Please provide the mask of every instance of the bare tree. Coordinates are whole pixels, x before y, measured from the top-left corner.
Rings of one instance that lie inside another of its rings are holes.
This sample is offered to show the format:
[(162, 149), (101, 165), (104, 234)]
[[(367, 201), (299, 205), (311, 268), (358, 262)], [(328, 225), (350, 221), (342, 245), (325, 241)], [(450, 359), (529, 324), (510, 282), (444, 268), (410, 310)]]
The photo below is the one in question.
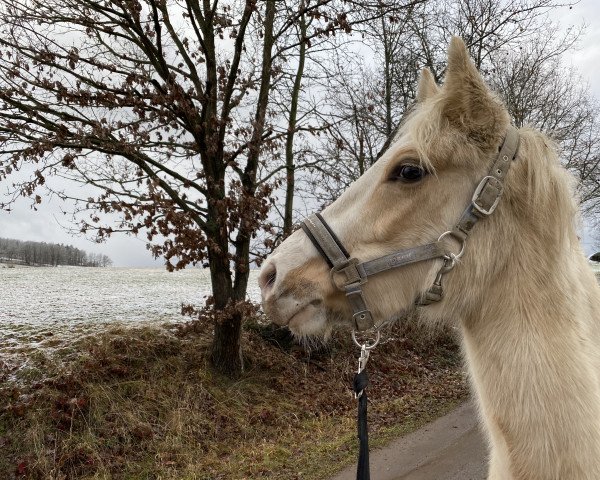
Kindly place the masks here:
[[(380, 2), (359, 2), (339, 0), (306, 0), (300, 4), (267, 0), (182, 0), (5, 0), (0, 7), (0, 182), (9, 189), (0, 206), (8, 210), (18, 196), (30, 196), (35, 204), (42, 201), (42, 193), (53, 193), (76, 204), (75, 211), (82, 232), (93, 232), (101, 239), (117, 232), (146, 234), (154, 255), (164, 257), (170, 270), (198, 263), (210, 268), (212, 293), (205, 313), (214, 319), (213, 364), (221, 371), (234, 376), (242, 370), (240, 335), (242, 318), (250, 311), (246, 299), (252, 240), (264, 225), (276, 170), (294, 171), (279, 159), (285, 138), (293, 146), (293, 134), (301, 128), (290, 115), (285, 128), (270, 98), (289, 67), (289, 58), (334, 34), (351, 32), (353, 26), (387, 12)], [(17, 171), (32, 172), (31, 177), (13, 176), (13, 183), (6, 181)], [(393, 2), (393, 9), (423, 0)], [(83, 184), (88, 187), (83, 194), (72, 186)], [(296, 75), (301, 81), (301, 69), (296, 67)]]
[(577, 72), (563, 64), (564, 55), (576, 45), (581, 31), (577, 29), (561, 34), (556, 27), (548, 25), (544, 32), (519, 48), (516, 53), (500, 51), (491, 60), (492, 68), (488, 74), (489, 80), (502, 96), (514, 121), (517, 126), (530, 125), (542, 130), (558, 143), (561, 151), (561, 159), (567, 168), (577, 176), (581, 203), (585, 214), (592, 218), (600, 212), (600, 135), (597, 130), (600, 119), (600, 109), (596, 100), (592, 97), (586, 84)]
[[(447, 42), (451, 35), (459, 34), (464, 38), (478, 67), (496, 87), (497, 91), (509, 91), (495, 79), (511, 80), (514, 88), (526, 88), (528, 92), (538, 94), (536, 106), (519, 103), (522, 112), (511, 109), (517, 122), (527, 111), (527, 121), (550, 133), (555, 138), (566, 145), (556, 131), (548, 128), (550, 124), (534, 121), (535, 108), (543, 106), (549, 99), (543, 98), (542, 89), (529, 79), (523, 68), (519, 71), (517, 58), (527, 46), (548, 44), (554, 28), (547, 15), (549, 11), (562, 5), (550, 0), (445, 0), (416, 5), (405, 15), (386, 20), (379, 19), (361, 28), (366, 42), (372, 46), (368, 61), (346, 60), (358, 56), (356, 51), (336, 52), (333, 61), (342, 70), (332, 82), (329, 95), (336, 120), (328, 131), (327, 143), (323, 147), (327, 163), (313, 169), (313, 187), (309, 192), (324, 202), (331, 201), (384, 152), (392, 141), (398, 124), (414, 100), (417, 77), (421, 68), (428, 66), (439, 83), (444, 79)], [(560, 74), (552, 64), (575, 44), (581, 29), (572, 29), (559, 41), (553, 43), (554, 52), (544, 46), (544, 55), (539, 55), (536, 62), (541, 64), (544, 72), (570, 86), (570, 75)], [(551, 113), (548, 105), (544, 111), (572, 133), (580, 123), (574, 116), (568, 120), (557, 111)], [(573, 144), (581, 150), (584, 144), (580, 141)], [(540, 78), (538, 82), (550, 82), (549, 78)], [(590, 116), (590, 110), (586, 113), (579, 109), (579, 114)], [(588, 161), (585, 173), (589, 176), (590, 165)], [(577, 97), (574, 87), (569, 90)], [(594, 191), (591, 185), (585, 192)], [(584, 105), (573, 97), (573, 102)]]
[[(294, 138), (295, 137), (298, 111), (298, 106), (305, 66), (307, 45), (304, 40), (307, 35), (307, 21), (306, 17), (303, 13), (298, 20), (298, 36), (300, 43), (298, 54), (298, 63), (291, 92), (291, 99), (289, 108), (288, 129), (286, 140), (285, 154), (286, 174), (286, 189), (284, 211), (283, 236), (287, 236), (292, 232), (293, 222), (293, 202), (295, 190)], [(301, 10), (304, 6), (305, 2), (302, 0), (300, 4)]]
[(337, 2), (326, 3), (317, 17), (313, 13), (302, 13), (311, 3), (307, 0), (296, 3), (290, 3), (288, 7), (296, 21), (294, 28), (279, 37), (274, 56), (278, 58), (285, 56), (289, 66), (282, 65), (281, 76), (273, 86), (277, 93), (273, 101), (286, 123), (284, 162), (277, 162), (266, 169), (265, 178), (270, 178), (285, 170), (285, 177), (278, 177), (285, 193), (283, 209), (277, 209), (274, 222), (283, 224), (281, 228), (276, 228), (275, 241), (267, 240), (267, 250), (292, 231), (297, 212), (294, 206), (296, 200), (302, 196), (307, 169), (318, 168), (321, 159), (317, 151), (320, 144), (318, 136), (338, 120), (337, 114), (329, 107), (329, 92), (324, 83), (335, 81), (336, 77), (348, 72), (331, 66), (330, 55), (343, 45), (355, 42), (372, 23), (403, 17), (427, 0), (358, 2), (346, 1), (347, 11), (336, 18), (343, 18), (338, 27), (331, 30), (324, 35), (316, 36), (312, 34), (316, 18), (333, 18), (336, 14)]
[[(168, 269), (179, 269), (190, 263), (201, 263), (210, 268), (212, 287), (211, 311), (216, 313), (213, 362), (223, 373), (236, 374), (241, 368), (240, 320), (247, 309), (245, 298), (249, 267), (249, 242), (268, 212), (269, 184), (257, 186), (256, 175), (260, 154), (276, 145), (266, 115), (271, 78), (273, 32), (276, 2), (269, 0), (259, 5), (253, 0), (231, 3), (186, 1), (179, 4), (160, 0), (7, 0), (0, 8), (0, 77), (0, 132), (2, 147), (0, 180), (29, 164), (35, 172), (29, 180), (18, 183), (2, 206), (7, 209), (17, 195), (32, 196), (38, 204), (43, 199), (36, 193), (42, 186), (78, 203), (79, 212), (90, 211), (89, 218), (80, 216), (82, 232), (94, 230), (100, 238), (118, 231), (145, 232), (155, 255), (166, 257)], [(72, 188), (57, 188), (55, 179), (92, 186), (92, 194), (85, 198), (78, 197)], [(259, 71), (254, 71), (255, 61), (246, 61), (250, 42), (259, 46)], [(118, 225), (103, 224), (102, 213), (119, 215)]]

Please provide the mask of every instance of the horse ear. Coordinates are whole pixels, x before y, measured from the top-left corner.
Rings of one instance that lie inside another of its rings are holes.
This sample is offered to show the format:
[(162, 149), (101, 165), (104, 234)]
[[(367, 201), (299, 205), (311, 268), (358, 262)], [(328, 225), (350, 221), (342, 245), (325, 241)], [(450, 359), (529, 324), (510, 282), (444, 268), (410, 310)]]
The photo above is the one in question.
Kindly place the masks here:
[(438, 93), (440, 89), (437, 85), (433, 76), (429, 68), (423, 68), (421, 71), (418, 84), (417, 95), (417, 101), (422, 102)]
[(444, 95), (443, 114), (448, 120), (451, 125), (457, 128), (479, 143), (488, 143), (498, 134), (498, 130), (505, 127), (505, 123), (508, 122), (508, 115), (504, 107), (489, 89), (474, 64), (462, 39), (452, 36), (448, 52), (448, 61), (444, 86)]

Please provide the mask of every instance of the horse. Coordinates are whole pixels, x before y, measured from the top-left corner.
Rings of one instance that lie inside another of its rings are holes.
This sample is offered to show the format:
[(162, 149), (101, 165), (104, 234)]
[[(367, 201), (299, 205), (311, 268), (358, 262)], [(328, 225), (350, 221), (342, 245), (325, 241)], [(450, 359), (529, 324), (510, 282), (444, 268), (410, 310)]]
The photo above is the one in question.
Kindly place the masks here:
[[(455, 36), (450, 40), (444, 84), (438, 87), (429, 69), (420, 73), (415, 106), (401, 124), (396, 140), (384, 155), (317, 217), (312, 217), (275, 249), (264, 263), (258, 279), (265, 313), (276, 323), (301, 336), (326, 335), (337, 327), (361, 328), (359, 318), (376, 328), (399, 313), (416, 309), (423, 322), (450, 324), (458, 329), (474, 396), (489, 443), (488, 480), (600, 480), (600, 289), (577, 236), (578, 214), (574, 180), (559, 162), (556, 146), (543, 134), (530, 127), (512, 128), (508, 111), (477, 70), (463, 41)], [(337, 277), (351, 263), (359, 278), (358, 314), (346, 281)], [(320, 243), (328, 241), (342, 248), (349, 261), (334, 269)], [(422, 251), (428, 245), (433, 245), (433, 253), (394, 265), (392, 259)], [(368, 277), (363, 269), (383, 258), (388, 267)], [(509, 134), (513, 145), (506, 148)]]

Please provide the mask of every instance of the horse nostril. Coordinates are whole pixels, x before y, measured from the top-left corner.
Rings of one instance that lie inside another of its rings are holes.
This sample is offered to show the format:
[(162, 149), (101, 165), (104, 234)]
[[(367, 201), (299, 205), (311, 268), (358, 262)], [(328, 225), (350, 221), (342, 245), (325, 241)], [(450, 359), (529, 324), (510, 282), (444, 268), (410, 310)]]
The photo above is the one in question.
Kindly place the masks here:
[(273, 286), (276, 280), (277, 276), (276, 267), (272, 264), (270, 264), (262, 271), (259, 277), (259, 285), (261, 290), (265, 290)]

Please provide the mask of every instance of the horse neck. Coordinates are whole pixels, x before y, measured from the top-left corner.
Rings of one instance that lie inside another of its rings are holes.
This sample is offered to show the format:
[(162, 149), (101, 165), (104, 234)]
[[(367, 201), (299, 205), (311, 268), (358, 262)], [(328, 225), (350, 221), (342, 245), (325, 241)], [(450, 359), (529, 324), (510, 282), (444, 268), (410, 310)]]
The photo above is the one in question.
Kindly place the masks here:
[[(472, 379), (493, 444), (500, 444), (518, 470), (537, 473), (532, 478), (600, 478), (600, 462), (585, 467), (599, 476), (581, 476), (573, 470), (593, 456), (600, 460), (600, 392), (598, 374), (600, 367), (599, 291), (595, 278), (578, 246), (573, 246), (568, 238), (560, 245), (554, 245), (552, 256), (544, 255), (543, 242), (530, 237), (514, 242), (502, 269), (498, 271), (478, 301), (463, 318), (462, 327), (465, 351)], [(545, 468), (550, 469), (547, 477), (539, 473)], [(558, 467), (558, 461), (567, 462), (564, 467)], [(564, 453), (570, 460), (560, 459)], [(556, 476), (557, 468), (563, 476)], [(584, 438), (589, 442), (581, 446)]]
[(543, 350), (554, 343), (561, 353), (569, 335), (582, 335), (586, 338), (598, 338), (590, 331), (600, 318), (600, 290), (581, 248), (575, 230), (576, 207), (572, 198), (571, 178), (559, 164), (553, 149), (549, 147), (544, 136), (532, 130), (521, 130), (520, 156), (511, 168), (512, 178), (507, 183), (501, 206), (490, 218), (475, 227), (480, 229), (472, 244), (467, 245), (467, 255), (473, 255), (465, 265), (464, 284), (468, 284), (463, 295), (471, 303), (458, 301), (455, 305), (463, 311), (465, 337), (494, 350), (504, 342), (513, 340), (523, 354)]

